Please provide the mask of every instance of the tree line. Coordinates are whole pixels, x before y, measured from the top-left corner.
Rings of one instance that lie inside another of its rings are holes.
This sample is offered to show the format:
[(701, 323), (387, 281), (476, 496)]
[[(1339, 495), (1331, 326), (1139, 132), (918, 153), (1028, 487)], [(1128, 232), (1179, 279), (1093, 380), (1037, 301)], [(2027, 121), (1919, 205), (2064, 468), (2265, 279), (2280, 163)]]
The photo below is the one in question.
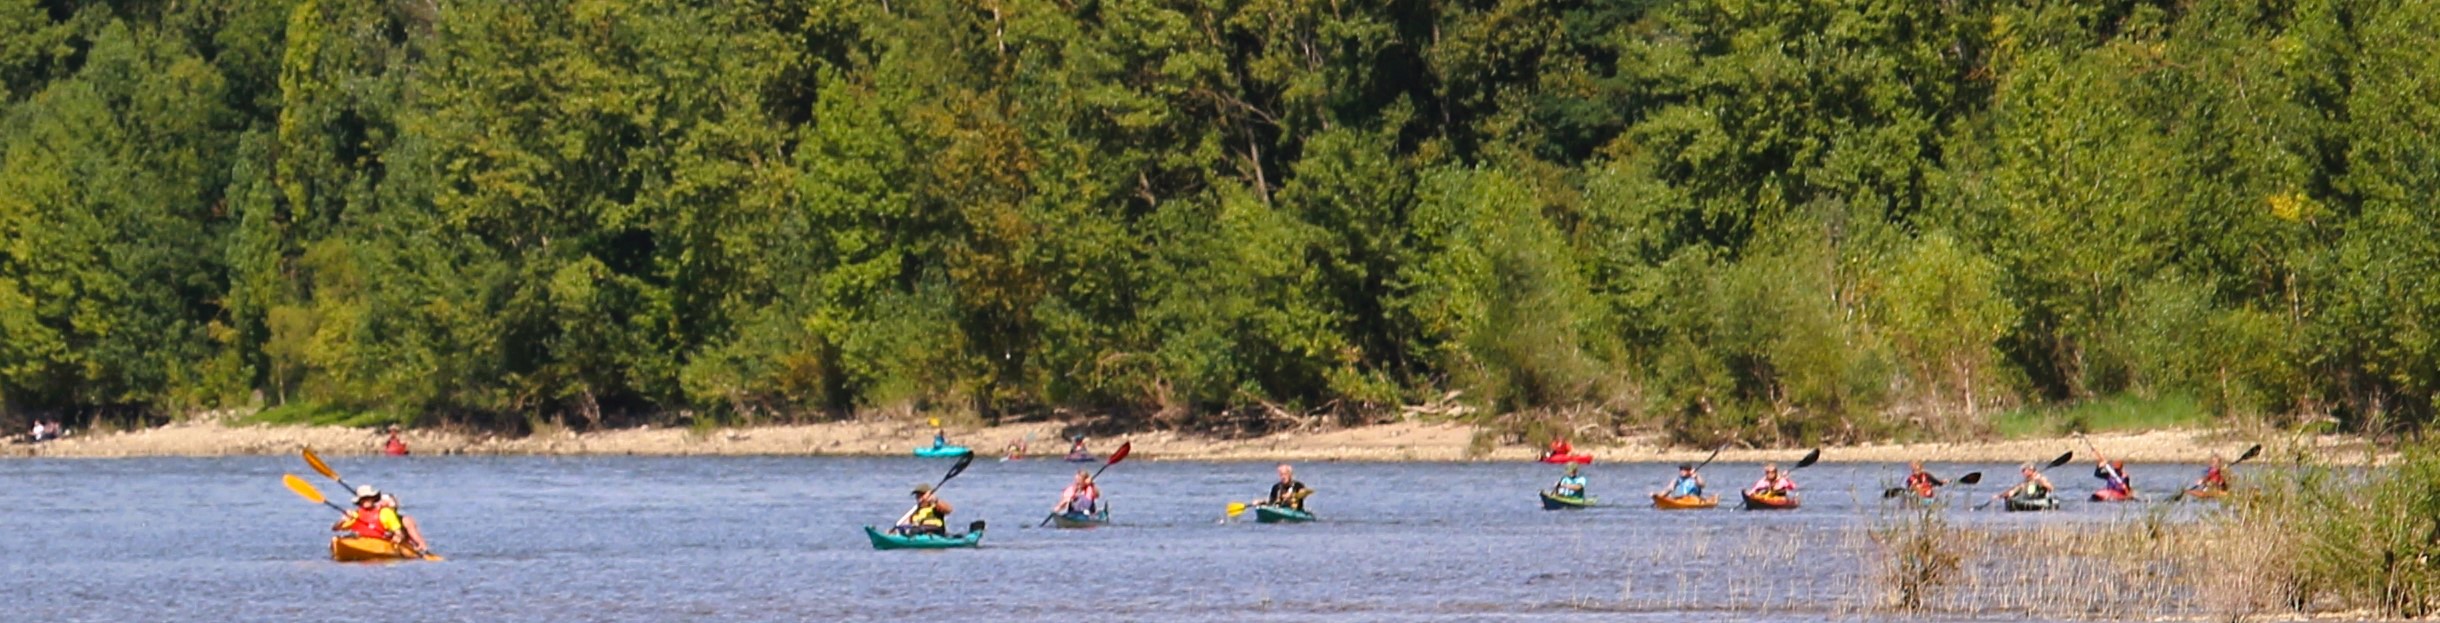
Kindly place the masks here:
[(582, 426), (820, 419), (893, 408), (1011, 420), (1088, 414), (1139, 427), (1257, 429), (1310, 420), (1376, 421), (1418, 404), (1480, 420), (1558, 412), (1603, 426), (1662, 427), (1692, 442), (1730, 430), (1780, 441), (1975, 433), (1995, 411), (2125, 394), (2183, 393), (2223, 415), (2393, 430), (2430, 422), (2440, 374), (2440, 12), (2407, 0), (2084, 1), (1762, 0), (483, 0), (0, 0), (0, 400), (14, 413), (130, 413), (146, 419), (241, 405), (313, 404), (501, 430), (546, 417)]

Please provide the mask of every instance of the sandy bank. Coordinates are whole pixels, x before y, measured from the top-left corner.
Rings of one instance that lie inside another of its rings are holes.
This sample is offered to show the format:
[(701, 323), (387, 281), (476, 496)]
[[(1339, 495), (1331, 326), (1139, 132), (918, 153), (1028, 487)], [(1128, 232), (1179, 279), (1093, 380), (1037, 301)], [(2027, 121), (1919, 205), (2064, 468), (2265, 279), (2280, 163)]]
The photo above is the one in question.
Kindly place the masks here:
[[(406, 441), (419, 455), (639, 455), (662, 456), (745, 455), (904, 456), (917, 444), (928, 443), (929, 430), (916, 422), (860, 421), (804, 425), (753, 427), (699, 433), (688, 429), (644, 428), (512, 438), (420, 430), (407, 433)], [(1478, 457), (1469, 453), (1475, 429), (1453, 424), (1402, 423), (1315, 432), (1293, 432), (1233, 441), (1172, 433), (1130, 435), (1135, 460), (1206, 460), (1529, 461), (1539, 456), (1535, 449), (1508, 445)], [(75, 458), (286, 454), (306, 445), (328, 454), (376, 453), (383, 436), (373, 430), (332, 427), (232, 426), (204, 421), (135, 431), (81, 435), (42, 444), (0, 446), (0, 456)], [(2068, 450), (2088, 454), (2080, 441), (2062, 438), (1988, 442), (1834, 447), (1824, 451), (1825, 462), (1891, 462), (1918, 459), (1936, 462), (2014, 462), (2040, 460)], [(2104, 453), (2136, 462), (2199, 462), (2216, 452), (2233, 453), (2255, 440), (2202, 431), (2158, 431), (2149, 433), (2097, 435), (2088, 439)], [(1031, 435), (1030, 457), (1056, 456), (1066, 450), (1055, 423), (1036, 423), (950, 431), (952, 442), (972, 446), (987, 456), (999, 456), (1006, 445)], [(1616, 445), (1578, 448), (1605, 462), (1669, 462), (1699, 460), (1709, 451), (1660, 447), (1647, 439), (1631, 439)], [(1733, 462), (1795, 459), (1797, 451), (1729, 449), (1719, 459)], [(2356, 443), (2333, 437), (2312, 442), (2332, 455), (2343, 454)], [(1120, 440), (1098, 439), (1091, 445), (1098, 453), (1113, 449)]]

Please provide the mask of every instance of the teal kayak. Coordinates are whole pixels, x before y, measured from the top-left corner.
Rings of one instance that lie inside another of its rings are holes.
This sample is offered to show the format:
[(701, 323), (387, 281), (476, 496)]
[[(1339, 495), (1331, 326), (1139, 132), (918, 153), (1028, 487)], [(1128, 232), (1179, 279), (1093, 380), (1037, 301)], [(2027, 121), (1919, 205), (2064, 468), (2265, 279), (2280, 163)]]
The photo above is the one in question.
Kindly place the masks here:
[(1314, 521), (1316, 517), (1311, 513), (1301, 510), (1284, 507), (1267, 506), (1254, 506), (1257, 523), (1297, 523)]
[(1108, 510), (1104, 508), (1090, 514), (1067, 513), (1052, 515), (1051, 520), (1053, 527), (1064, 529), (1085, 529), (1108, 525), (1110, 521)]
[(1541, 491), (1540, 496), (1543, 508), (1547, 510), (1580, 509), (1593, 507), (1598, 499), (1591, 497), (1578, 497), (1558, 495), (1548, 491)]
[(972, 455), (972, 449), (963, 446), (949, 445), (916, 447), (913, 451), (914, 456), (926, 458), (954, 458)]
[(973, 548), (978, 546), (985, 531), (984, 521), (976, 521), (969, 525), (969, 531), (961, 535), (942, 536), (936, 535), (900, 535), (881, 531), (871, 526), (864, 526), (865, 531), (875, 550)]

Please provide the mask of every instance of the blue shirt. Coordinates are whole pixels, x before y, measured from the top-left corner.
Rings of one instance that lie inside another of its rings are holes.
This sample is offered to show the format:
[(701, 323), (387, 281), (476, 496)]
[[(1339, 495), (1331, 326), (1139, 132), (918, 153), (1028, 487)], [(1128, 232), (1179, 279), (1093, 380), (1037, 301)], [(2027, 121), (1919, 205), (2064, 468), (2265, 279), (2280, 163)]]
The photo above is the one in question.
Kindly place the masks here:
[(1672, 484), (1671, 497), (1683, 497), (1698, 496), (1702, 494), (1702, 488), (1697, 482), (1696, 478), (1689, 476), (1681, 476)]
[[(1587, 480), (1578, 474), (1573, 476), (1565, 476), (1560, 479), (1555, 490), (1562, 495), (1576, 496), (1581, 497), (1587, 484)], [(1572, 485), (1573, 491), (1569, 490)]]

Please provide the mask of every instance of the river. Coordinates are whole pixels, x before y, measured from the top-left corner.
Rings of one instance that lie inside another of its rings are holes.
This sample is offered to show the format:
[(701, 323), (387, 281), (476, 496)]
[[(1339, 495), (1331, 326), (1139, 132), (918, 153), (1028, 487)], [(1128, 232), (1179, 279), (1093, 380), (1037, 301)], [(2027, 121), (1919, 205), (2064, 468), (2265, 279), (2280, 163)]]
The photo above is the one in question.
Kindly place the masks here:
[[(937, 459), (527, 457), (333, 458), (340, 475), (399, 493), (447, 562), (383, 565), (331, 563), (323, 530), (337, 515), (282, 488), (280, 474), (291, 471), (344, 495), (292, 456), (232, 459), (0, 460), (0, 621), (315, 621), (355, 617), (381, 621), (1214, 621), (1555, 621), (1597, 612), (1604, 621), (1789, 621), (1874, 613), (1872, 546), (1859, 528), (1888, 512), (1878, 492), (1903, 474), (1903, 465), (1823, 464), (1794, 474), (1807, 492), (1805, 508), (1786, 512), (1652, 511), (1642, 498), (1673, 474), (1669, 465), (1592, 465), (1592, 491), (1616, 506), (1580, 511), (1540, 511), (1534, 492), (1556, 478), (1554, 466), (1507, 463), (1309, 463), (1298, 474), (1318, 491), (1308, 504), (1324, 521), (1303, 526), (1220, 521), (1226, 502), (1260, 496), (1274, 477), (1268, 463), (1128, 461), (1102, 478), (1117, 525), (1097, 530), (1036, 529), (1075, 465), (1050, 460), (980, 461), (941, 491), (957, 507), (953, 524), (984, 518), (993, 525), (979, 550), (874, 551), (859, 529), (896, 518), (913, 484), (936, 480), (951, 462)], [(2144, 507), (2076, 504), (2058, 513), (1971, 513), (1963, 490), (1947, 513), (1960, 525), (2110, 521)], [(2013, 479), (2013, 465), (1932, 465), (1935, 474), (1985, 471), (1984, 496)], [(1706, 471), (1717, 491), (1742, 487), (1759, 471), (1751, 464), (1716, 464)], [(2090, 490), (2085, 466), (2067, 465), (2050, 473), (2070, 493)], [(2192, 466), (2148, 466), (2152, 489), (2193, 476)]]

